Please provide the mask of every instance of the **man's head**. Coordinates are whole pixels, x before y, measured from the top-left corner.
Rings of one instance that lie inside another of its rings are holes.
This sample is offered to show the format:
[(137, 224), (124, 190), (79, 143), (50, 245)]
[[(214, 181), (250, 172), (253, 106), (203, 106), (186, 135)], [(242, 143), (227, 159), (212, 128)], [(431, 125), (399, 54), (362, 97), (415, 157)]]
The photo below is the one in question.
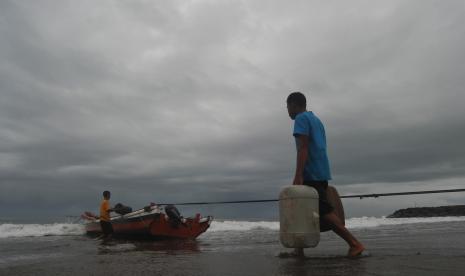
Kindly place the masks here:
[(110, 199), (111, 195), (112, 194), (108, 191), (104, 191), (103, 193), (103, 197), (106, 199)]
[(288, 113), (291, 119), (294, 120), (297, 115), (302, 112), (306, 111), (306, 99), (304, 95), (300, 92), (293, 92), (288, 96), (287, 101), (287, 105)]

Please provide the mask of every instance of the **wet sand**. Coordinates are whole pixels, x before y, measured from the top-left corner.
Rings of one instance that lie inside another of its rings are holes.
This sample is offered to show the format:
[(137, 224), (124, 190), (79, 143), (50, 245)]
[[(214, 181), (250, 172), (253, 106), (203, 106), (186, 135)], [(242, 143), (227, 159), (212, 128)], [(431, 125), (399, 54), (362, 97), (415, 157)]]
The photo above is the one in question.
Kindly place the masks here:
[(105, 244), (85, 236), (57, 236), (33, 238), (14, 238), (0, 241), (1, 248), (0, 275), (463, 275), (465, 268), (465, 222), (449, 222), (445, 223), (424, 223), (386, 226), (353, 230), (354, 234), (365, 243), (370, 256), (356, 259), (345, 258), (347, 247), (344, 242), (331, 233), (324, 233), (318, 247), (305, 250), (306, 258), (285, 257), (285, 252), (291, 252), (279, 244), (277, 231), (266, 229), (256, 229), (248, 231), (222, 231), (206, 233), (196, 241), (131, 241), (119, 240)]

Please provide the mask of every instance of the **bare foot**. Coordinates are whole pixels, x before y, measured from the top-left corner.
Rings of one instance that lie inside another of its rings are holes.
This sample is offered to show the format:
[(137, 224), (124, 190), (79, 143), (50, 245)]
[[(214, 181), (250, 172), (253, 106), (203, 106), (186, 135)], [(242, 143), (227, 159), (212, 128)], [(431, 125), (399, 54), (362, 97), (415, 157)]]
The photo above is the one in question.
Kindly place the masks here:
[(348, 257), (353, 258), (359, 256), (365, 249), (365, 247), (360, 243), (359, 242), (356, 246), (350, 247), (348, 253)]

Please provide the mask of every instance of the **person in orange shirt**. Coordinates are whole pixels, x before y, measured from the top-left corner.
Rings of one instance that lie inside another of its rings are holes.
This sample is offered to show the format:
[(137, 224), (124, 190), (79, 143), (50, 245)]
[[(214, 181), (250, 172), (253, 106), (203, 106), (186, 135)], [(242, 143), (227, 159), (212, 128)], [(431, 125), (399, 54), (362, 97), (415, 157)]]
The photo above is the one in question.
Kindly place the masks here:
[(109, 202), (111, 195), (112, 194), (108, 191), (104, 191), (103, 194), (103, 201), (101, 202), (100, 209), (100, 223), (102, 230), (103, 233), (102, 238), (106, 239), (111, 237), (113, 233), (113, 228), (111, 222), (110, 216), (110, 212), (114, 211), (110, 206), (110, 202)]

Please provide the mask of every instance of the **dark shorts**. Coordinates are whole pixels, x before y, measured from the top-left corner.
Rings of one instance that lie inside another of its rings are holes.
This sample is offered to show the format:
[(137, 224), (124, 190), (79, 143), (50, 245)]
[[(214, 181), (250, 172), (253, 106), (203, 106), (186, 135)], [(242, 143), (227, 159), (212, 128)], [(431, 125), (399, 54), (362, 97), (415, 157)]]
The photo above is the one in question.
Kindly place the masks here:
[(328, 185), (328, 181), (304, 181), (304, 185), (310, 186), (316, 189), (318, 193), (319, 197), (319, 210), (320, 220), (321, 220), (323, 216), (333, 211), (334, 211), (334, 207), (331, 205), (327, 199), (327, 192), (326, 192)]
[(103, 234), (106, 236), (107, 236), (113, 233), (113, 228), (111, 222), (103, 221), (101, 219), (100, 223), (102, 230)]

